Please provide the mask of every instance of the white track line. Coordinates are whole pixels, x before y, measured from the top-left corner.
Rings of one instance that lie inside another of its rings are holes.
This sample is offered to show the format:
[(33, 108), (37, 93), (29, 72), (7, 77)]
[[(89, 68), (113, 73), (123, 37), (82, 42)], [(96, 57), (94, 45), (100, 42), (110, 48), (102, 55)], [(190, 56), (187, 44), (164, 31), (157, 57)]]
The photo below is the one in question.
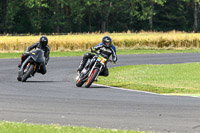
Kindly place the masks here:
[(165, 94), (161, 94), (150, 92), (145, 91), (135, 90), (123, 88), (109, 86), (105, 85), (97, 84), (93, 83), (94, 85), (106, 87), (114, 89), (127, 91), (136, 92), (144, 93), (149, 94), (163, 96), (175, 96), (188, 97), (200, 98), (199, 96), (194, 96), (180, 95), (175, 95)]

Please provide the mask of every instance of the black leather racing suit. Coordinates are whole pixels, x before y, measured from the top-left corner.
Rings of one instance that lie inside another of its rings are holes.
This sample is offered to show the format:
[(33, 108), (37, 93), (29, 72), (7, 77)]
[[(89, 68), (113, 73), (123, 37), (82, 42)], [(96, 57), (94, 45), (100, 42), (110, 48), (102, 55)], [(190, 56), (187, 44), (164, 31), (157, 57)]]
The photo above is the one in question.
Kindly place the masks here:
[(36, 48), (34, 49), (38, 48), (43, 50), (44, 52), (45, 61), (45, 65), (42, 65), (38, 71), (39, 73), (44, 74), (47, 72), (46, 67), (47, 64), (49, 60), (50, 48), (47, 44), (45, 47), (42, 47), (39, 42), (37, 42), (27, 48), (25, 53), (22, 55), (21, 64), (23, 63), (25, 59), (29, 56), (29, 52), (33, 49)]
[[(115, 62), (117, 61), (116, 49), (115, 49), (114, 45), (111, 45), (111, 47), (107, 47), (104, 45), (102, 44), (104, 43), (101, 43), (99, 44), (92, 49), (97, 50), (99, 50), (99, 52), (107, 57), (108, 57), (108, 60), (111, 55), (112, 55), (112, 61)], [(89, 58), (91, 59), (96, 55), (91, 53), (86, 53), (86, 55), (85, 53), (78, 69), (78, 71), (82, 71), (82, 70), (86, 63)], [(104, 70), (98, 75), (104, 76), (108, 76), (109, 75), (108, 66), (107, 68), (107, 64), (106, 62)]]

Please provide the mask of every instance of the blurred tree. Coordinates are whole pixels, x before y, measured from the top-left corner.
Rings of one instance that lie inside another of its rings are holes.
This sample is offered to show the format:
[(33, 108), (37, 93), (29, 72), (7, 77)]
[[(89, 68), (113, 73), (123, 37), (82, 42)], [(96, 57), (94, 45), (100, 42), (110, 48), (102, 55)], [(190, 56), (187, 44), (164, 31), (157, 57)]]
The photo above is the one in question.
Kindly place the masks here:
[(107, 32), (105, 31), (114, 32), (121, 32), (129, 30), (133, 31), (148, 30), (156, 30), (160, 31), (177, 30), (191, 31), (198, 32), (199, 25), (198, 20), (199, 8), (199, 4), (200, 0), (131, 0), (50, 0), (0, 0), (0, 33), (57, 33), (80, 32), (92, 32), (96, 31)]
[(6, 10), (8, 2), (8, 0), (1, 0), (0, 3), (0, 33), (6, 32), (5, 33), (7, 32), (7, 28), (5, 27), (7, 27), (5, 22), (6, 16), (5, 18), (6, 14), (7, 10)]
[(198, 30), (198, 15), (199, 7), (199, 3), (200, 1), (198, 0), (192, 0), (192, 1), (194, 5), (194, 23), (193, 30), (196, 34)]
[(185, 3), (184, 1), (176, 0), (167, 0), (165, 4), (166, 5), (162, 7), (158, 6), (155, 6), (156, 12), (157, 12), (154, 19), (154, 23), (155, 27), (153, 27), (157, 30), (169, 31), (170, 30), (184, 30), (187, 25), (188, 21), (186, 17), (187, 12), (185, 12), (186, 8)]

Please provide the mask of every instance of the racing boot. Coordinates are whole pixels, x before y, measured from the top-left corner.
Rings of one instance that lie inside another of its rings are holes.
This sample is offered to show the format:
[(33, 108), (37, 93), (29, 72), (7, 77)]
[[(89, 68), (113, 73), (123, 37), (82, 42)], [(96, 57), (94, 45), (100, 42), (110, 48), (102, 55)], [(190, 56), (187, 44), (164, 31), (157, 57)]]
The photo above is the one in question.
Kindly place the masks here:
[(19, 69), (21, 67), (21, 63), (19, 63), (18, 66)]
[(22, 63), (22, 59), (21, 61), (18, 65), (18, 68), (21, 68), (23, 61)]
[(24, 55), (23, 53), (21, 56), (21, 61), (18, 65), (18, 68), (21, 68), (21, 66), (24, 60), (25, 60)]
[(79, 76), (80, 74), (80, 73), (83, 69), (87, 61), (88, 60), (82, 60), (78, 68), (77, 67), (77, 72)]

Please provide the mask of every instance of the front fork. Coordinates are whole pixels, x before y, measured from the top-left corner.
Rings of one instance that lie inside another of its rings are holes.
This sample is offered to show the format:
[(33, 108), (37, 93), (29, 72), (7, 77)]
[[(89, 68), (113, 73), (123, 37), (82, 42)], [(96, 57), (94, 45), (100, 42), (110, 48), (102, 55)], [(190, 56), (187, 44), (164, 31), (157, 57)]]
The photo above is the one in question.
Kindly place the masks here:
[[(19, 70), (18, 71), (18, 76), (21, 77), (23, 76), (24, 72), (24, 68), (26, 64), (28, 65), (29, 65), (31, 64), (27, 62), (30, 60), (30, 55), (23, 63)], [(34, 65), (34, 73), (31, 75), (34, 75), (36, 71), (37, 67), (37, 65)], [(28, 63), (29, 64), (27, 64), (27, 63)]]
[(26, 65), (30, 59), (30, 55), (23, 63), (18, 71), (18, 76), (21, 77), (23, 76), (25, 64)]
[[(96, 66), (96, 62), (97, 63), (96, 61), (92, 68), (90, 72), (88, 78), (90, 76)], [(96, 77), (95, 76), (95, 80), (97, 80), (97, 78), (101, 71), (102, 67), (102, 64), (101, 67), (100, 66), (99, 71)]]
[(100, 74), (102, 67), (102, 65), (99, 69), (99, 71), (96, 77), (95, 78), (95, 82), (97, 79), (99, 74)]

